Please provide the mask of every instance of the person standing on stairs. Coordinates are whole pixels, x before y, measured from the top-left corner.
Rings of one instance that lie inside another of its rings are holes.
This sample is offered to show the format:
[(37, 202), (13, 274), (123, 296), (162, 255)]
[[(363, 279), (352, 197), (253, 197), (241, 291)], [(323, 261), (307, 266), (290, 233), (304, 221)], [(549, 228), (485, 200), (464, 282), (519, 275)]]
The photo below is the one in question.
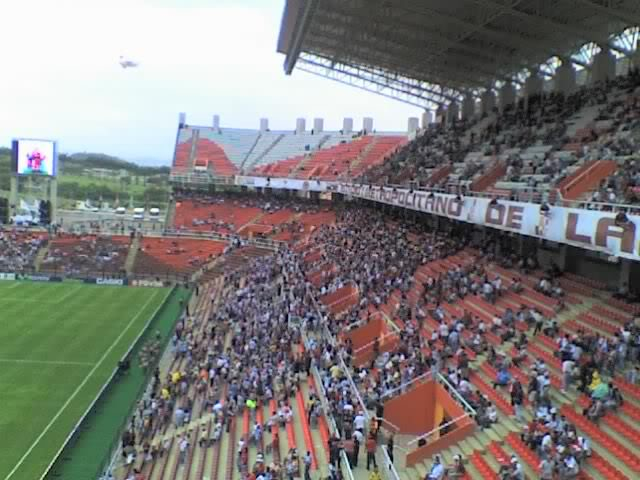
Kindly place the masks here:
[(377, 468), (377, 464), (375, 455), (377, 447), (377, 443), (375, 437), (370, 434), (366, 442), (367, 458), (367, 470), (370, 470), (370, 466), (372, 463), (374, 467)]
[(304, 457), (304, 480), (311, 480), (310, 469), (311, 471), (312, 461), (312, 457), (311, 452), (307, 451)]
[(352, 464), (354, 468), (357, 468), (358, 462), (359, 453), (361, 442), (360, 444), (359, 436), (355, 434), (361, 432), (357, 431), (353, 433), (353, 455), (352, 460), (353, 458)]
[(386, 446), (389, 459), (391, 464), (393, 464), (394, 460), (394, 456), (393, 452), (394, 446), (394, 436), (392, 433), (387, 440), (387, 444)]

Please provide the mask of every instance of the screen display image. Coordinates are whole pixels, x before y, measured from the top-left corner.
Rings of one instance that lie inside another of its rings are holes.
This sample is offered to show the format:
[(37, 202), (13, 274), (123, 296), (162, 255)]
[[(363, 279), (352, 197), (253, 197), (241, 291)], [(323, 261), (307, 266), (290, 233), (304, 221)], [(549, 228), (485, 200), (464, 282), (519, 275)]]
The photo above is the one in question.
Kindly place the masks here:
[(13, 144), (17, 151), (17, 174), (22, 175), (38, 174), (40, 175), (55, 176), (56, 172), (56, 153), (55, 142), (42, 140), (18, 140)]

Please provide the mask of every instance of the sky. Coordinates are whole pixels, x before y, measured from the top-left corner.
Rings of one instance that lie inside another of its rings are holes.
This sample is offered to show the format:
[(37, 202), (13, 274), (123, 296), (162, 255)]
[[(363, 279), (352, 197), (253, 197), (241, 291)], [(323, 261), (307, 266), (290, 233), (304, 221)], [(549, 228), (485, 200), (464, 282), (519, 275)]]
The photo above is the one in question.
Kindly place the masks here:
[[(344, 117), (353, 117), (355, 128), (361, 128), (363, 116), (374, 117), (374, 128), (380, 131), (405, 131), (408, 117), (421, 115), (417, 108), (300, 71), (286, 77), (283, 68), (284, 56), (275, 52), (285, 0), (21, 0), (17, 2), (4, 2), (0, 9), (0, 54), (3, 64), (0, 86), (0, 145), (9, 146), (11, 139), (18, 137), (56, 139), (63, 153), (99, 152), (146, 164), (169, 165), (173, 153), (179, 112), (185, 112), (190, 125), (210, 125), (214, 114), (220, 115), (222, 127), (258, 128), (260, 118), (267, 117), (272, 130), (294, 130), (296, 118), (305, 117), (309, 129), (315, 117), (324, 118), (325, 130), (339, 130)], [(139, 69), (122, 69), (118, 62), (120, 55), (140, 62)]]

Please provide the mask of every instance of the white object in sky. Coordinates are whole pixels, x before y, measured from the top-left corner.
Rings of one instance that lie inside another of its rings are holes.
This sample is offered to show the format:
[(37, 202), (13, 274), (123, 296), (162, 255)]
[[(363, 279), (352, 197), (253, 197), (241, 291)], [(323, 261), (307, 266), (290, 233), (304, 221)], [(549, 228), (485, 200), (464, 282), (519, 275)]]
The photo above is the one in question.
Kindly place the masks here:
[(119, 62), (121, 66), (123, 69), (130, 68), (134, 68), (139, 66), (139, 63), (125, 58), (126, 57), (120, 56)]

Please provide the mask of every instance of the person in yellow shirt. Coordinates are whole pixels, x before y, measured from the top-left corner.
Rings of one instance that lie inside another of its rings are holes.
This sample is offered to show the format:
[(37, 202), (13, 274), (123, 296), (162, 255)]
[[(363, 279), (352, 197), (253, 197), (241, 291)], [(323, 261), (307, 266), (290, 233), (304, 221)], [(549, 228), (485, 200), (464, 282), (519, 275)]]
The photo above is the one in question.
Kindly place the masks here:
[(588, 388), (592, 393), (601, 382), (601, 379), (598, 371), (597, 370), (593, 373), (592, 377), (592, 381)]
[(376, 466), (372, 469), (374, 470), (370, 473), (369, 480), (382, 480), (382, 478), (380, 474), (377, 466)]

